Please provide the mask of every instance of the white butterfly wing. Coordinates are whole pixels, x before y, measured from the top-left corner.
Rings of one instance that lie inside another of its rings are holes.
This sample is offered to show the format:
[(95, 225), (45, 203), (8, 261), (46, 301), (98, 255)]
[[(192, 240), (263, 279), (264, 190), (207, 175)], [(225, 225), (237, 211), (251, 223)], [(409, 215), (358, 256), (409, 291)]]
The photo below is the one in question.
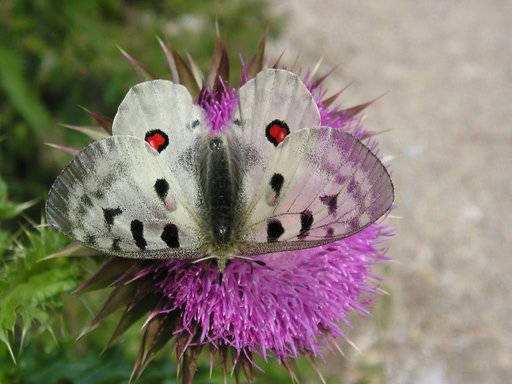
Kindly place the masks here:
[(243, 254), (256, 254), (314, 247), (344, 238), (360, 231), (373, 223), (389, 210), (394, 199), (393, 186), (389, 175), (385, 167), (371, 151), (353, 136), (345, 132), (327, 127), (318, 127), (299, 130), (291, 134), (277, 147), (271, 164), (260, 181), (261, 186), (242, 226), (247, 237), (246, 244), (242, 249)]
[(200, 220), (189, 205), (177, 179), (170, 171), (157, 152), (141, 139), (130, 136), (113, 136), (93, 143), (83, 149), (61, 173), (50, 190), (46, 210), (49, 224), (90, 247), (106, 253), (133, 258), (196, 258), (205, 255), (201, 249), (202, 233)]
[(138, 84), (131, 88), (120, 105), (113, 122), (113, 135), (128, 135), (137, 137), (149, 143), (158, 153), (179, 183), (188, 199), (190, 205), (198, 210), (200, 197), (198, 181), (198, 169), (200, 150), (206, 132), (204, 115), (201, 108), (193, 104), (192, 96), (185, 87), (166, 80), (154, 80)]
[(302, 81), (297, 75), (287, 71), (278, 69), (265, 69), (242, 86), (239, 91), (239, 106), (235, 111), (230, 131), (236, 146), (240, 147), (242, 169), (241, 192), (241, 200), (246, 203), (256, 194), (261, 180), (274, 156), (277, 147), (287, 134), (292, 133), (302, 128), (320, 125), (320, 115), (312, 95)]

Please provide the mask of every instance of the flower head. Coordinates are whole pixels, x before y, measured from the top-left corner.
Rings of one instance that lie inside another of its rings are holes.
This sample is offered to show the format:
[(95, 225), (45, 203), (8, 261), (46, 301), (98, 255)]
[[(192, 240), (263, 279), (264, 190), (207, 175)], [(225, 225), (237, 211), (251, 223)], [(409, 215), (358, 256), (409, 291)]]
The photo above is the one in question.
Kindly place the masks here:
[[(228, 350), (234, 355), (233, 368), (242, 367), (249, 381), (252, 381), (253, 355), (278, 359), (291, 371), (289, 360), (304, 355), (311, 357), (320, 355), (325, 347), (336, 346), (336, 339), (344, 336), (343, 327), (349, 324), (346, 316), (352, 312), (364, 315), (368, 313), (366, 308), (378, 290), (370, 270), (372, 265), (386, 259), (380, 244), (391, 233), (383, 224), (375, 223), (360, 232), (343, 240), (316, 248), (255, 256), (255, 263), (234, 259), (225, 267), (221, 282), (216, 266), (209, 262), (193, 263), (187, 260), (128, 260), (114, 257), (109, 259), (100, 270), (81, 286), (79, 291), (110, 285), (115, 287), (104, 306), (84, 333), (117, 309), (124, 309), (124, 313), (110, 341), (109, 345), (137, 320), (145, 316), (145, 332), (134, 372), (140, 374), (159, 350), (168, 342), (174, 341), (178, 360), (183, 362), (184, 382), (192, 378), (199, 354), (205, 347), (213, 354), (218, 352), (226, 372)], [(238, 102), (237, 92), (229, 82), (229, 66), (226, 49), (219, 41), (210, 72), (204, 82), (199, 82), (193, 74), (194, 63), (186, 63), (177, 52), (161, 42), (163, 50), (175, 68), (173, 80), (186, 86), (194, 97), (196, 104), (203, 108), (211, 131), (219, 132), (226, 126)], [(313, 71), (301, 76), (314, 97), (320, 113), (322, 125), (351, 132), (361, 139), (370, 137), (371, 133), (363, 129), (358, 115), (369, 103), (346, 109), (332, 105), (338, 95), (326, 98), (322, 86), (325, 76), (315, 81)], [(257, 54), (248, 64), (243, 64), (241, 85), (265, 67), (264, 54), (265, 40), (263, 39)], [(111, 121), (97, 114), (91, 113), (102, 126), (109, 130)], [(125, 53), (130, 62), (139, 68), (144, 68), (140, 63)], [(376, 150), (376, 143), (372, 142), (369, 147)]]

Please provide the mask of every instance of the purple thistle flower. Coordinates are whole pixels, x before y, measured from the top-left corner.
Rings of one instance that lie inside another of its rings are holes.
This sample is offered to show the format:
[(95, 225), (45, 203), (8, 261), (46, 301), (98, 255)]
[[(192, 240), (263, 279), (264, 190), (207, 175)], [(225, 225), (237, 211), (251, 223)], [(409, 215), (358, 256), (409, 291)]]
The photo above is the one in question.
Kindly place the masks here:
[(256, 259), (266, 262), (266, 266), (258, 265), (235, 259), (225, 268), (222, 284), (218, 284), (218, 271), (214, 268), (207, 268), (202, 264), (189, 265), (188, 261), (170, 261), (152, 264), (150, 273), (158, 278), (154, 286), (170, 300), (161, 307), (160, 313), (180, 312), (181, 326), (174, 332), (178, 336), (196, 335), (194, 342), (199, 345), (226, 346), (234, 348), (238, 354), (245, 352), (258, 353), (266, 359), (270, 354), (280, 359), (295, 358), (304, 353), (320, 355), (324, 341), (344, 335), (340, 322), (347, 324), (346, 316), (351, 310), (366, 315), (365, 305), (369, 303), (367, 295), (377, 293), (377, 288), (368, 281), (371, 266), (385, 259), (375, 244), (382, 237), (381, 228), (376, 224), (357, 235), (341, 241), (319, 248), (260, 256)]
[(205, 110), (208, 123), (212, 132), (219, 132), (224, 128), (231, 117), (238, 100), (237, 94), (235, 90), (229, 87), (226, 83), (222, 81), (219, 90), (211, 89), (206, 86), (201, 89), (197, 102), (197, 104)]
[[(248, 381), (252, 382), (253, 354), (261, 355), (265, 360), (274, 357), (284, 364), (294, 379), (289, 360), (304, 355), (309, 357), (320, 356), (326, 348), (337, 347), (336, 339), (344, 336), (343, 326), (349, 326), (348, 314), (354, 312), (360, 315), (367, 315), (373, 296), (379, 293), (376, 276), (371, 274), (371, 266), (387, 259), (381, 246), (382, 241), (391, 235), (391, 229), (376, 222), (353, 236), (318, 248), (256, 256), (265, 266), (234, 258), (225, 268), (221, 284), (217, 268), (209, 262), (193, 263), (186, 260), (128, 260), (114, 257), (109, 259), (78, 291), (113, 286), (113, 290), (104, 306), (83, 333), (87, 332), (99, 322), (116, 310), (124, 308), (124, 313), (108, 345), (112, 343), (137, 320), (146, 316), (145, 332), (134, 370), (139, 376), (159, 350), (168, 342), (174, 341), (178, 361), (183, 363), (183, 382), (191, 384), (201, 350), (206, 346), (212, 354), (219, 353), (224, 371), (226, 373), (228, 350), (234, 355), (233, 369), (243, 369)], [(199, 84), (191, 74), (191, 66), (174, 50), (160, 42), (168, 60), (172, 61), (181, 77), (172, 79), (186, 85), (206, 114), (210, 130), (220, 132), (229, 120), (238, 102), (237, 92), (225, 80), (230, 76), (226, 50), (219, 40), (209, 76), (203, 84)], [(308, 71), (302, 78), (315, 99), (320, 112), (321, 124), (350, 132), (362, 139), (371, 137), (372, 133), (363, 129), (358, 114), (371, 103), (345, 109), (332, 105), (339, 93), (327, 99), (321, 85), (326, 76), (317, 80), (312, 80), (314, 73)], [(258, 52), (248, 65), (243, 65), (241, 85), (263, 69), (265, 40), (263, 39)], [(102, 127), (111, 134), (111, 119), (89, 112)], [(131, 63), (140, 69), (145, 67), (123, 51)], [(376, 142), (372, 142), (371, 149), (376, 150)]]

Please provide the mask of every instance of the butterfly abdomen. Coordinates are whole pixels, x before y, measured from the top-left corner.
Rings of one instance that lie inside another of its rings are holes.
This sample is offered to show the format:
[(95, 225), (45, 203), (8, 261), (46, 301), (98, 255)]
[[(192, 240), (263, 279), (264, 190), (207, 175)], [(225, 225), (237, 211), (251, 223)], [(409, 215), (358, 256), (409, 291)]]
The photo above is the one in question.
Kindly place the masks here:
[(201, 168), (201, 183), (203, 195), (203, 199), (212, 234), (213, 242), (218, 246), (222, 247), (232, 242), (238, 191), (239, 169), (235, 159), (231, 152), (233, 149), (229, 147), (228, 140), (224, 137), (218, 136), (209, 139)]

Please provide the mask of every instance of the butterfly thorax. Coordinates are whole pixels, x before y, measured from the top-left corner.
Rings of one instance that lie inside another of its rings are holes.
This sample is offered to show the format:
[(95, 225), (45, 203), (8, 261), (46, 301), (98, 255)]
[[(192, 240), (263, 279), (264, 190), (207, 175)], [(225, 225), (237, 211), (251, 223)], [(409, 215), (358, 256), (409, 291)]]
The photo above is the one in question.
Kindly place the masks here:
[(240, 172), (235, 149), (230, 143), (226, 136), (209, 136), (205, 143), (208, 147), (205, 151), (200, 166), (200, 181), (204, 213), (207, 221), (206, 226), (211, 231), (207, 235), (209, 242), (210, 254), (218, 259), (229, 259), (236, 251), (236, 238), (238, 237), (237, 222), (239, 187)]

